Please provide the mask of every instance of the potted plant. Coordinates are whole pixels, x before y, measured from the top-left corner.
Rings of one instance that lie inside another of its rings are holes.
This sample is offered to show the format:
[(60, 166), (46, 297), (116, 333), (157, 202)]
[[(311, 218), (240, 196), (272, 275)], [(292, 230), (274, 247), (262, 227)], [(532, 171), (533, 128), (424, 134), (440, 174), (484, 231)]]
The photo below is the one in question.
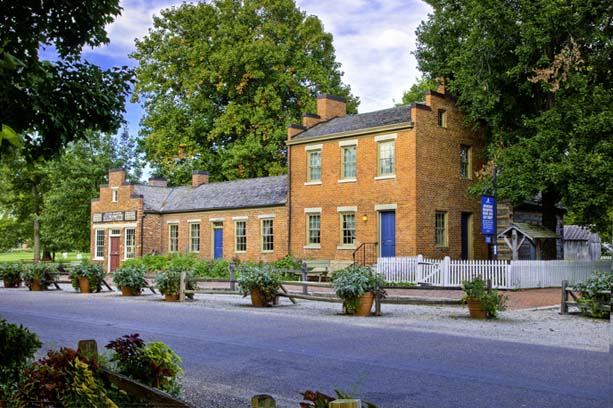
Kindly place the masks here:
[(237, 280), (239, 292), (245, 297), (250, 294), (252, 305), (256, 307), (264, 307), (270, 305), (274, 300), (281, 285), (281, 282), (277, 274), (275, 274), (270, 266), (261, 266), (246, 264), (242, 264), (239, 268), (239, 276)]
[(140, 295), (142, 288), (146, 286), (146, 268), (144, 264), (130, 263), (132, 264), (126, 264), (117, 269), (113, 273), (113, 281), (116, 286), (120, 288), (123, 296), (129, 296)]
[(3, 280), (5, 288), (16, 288), (20, 286), (21, 282), (22, 267), (21, 264), (15, 263), (0, 263), (0, 276)]
[(477, 319), (495, 318), (498, 311), (506, 310), (506, 305), (507, 297), (501, 294), (498, 294), (497, 290), (488, 290), (486, 281), (480, 277), (476, 277), (471, 280), (462, 282), (462, 288), (465, 292), (462, 301), (468, 305), (470, 317)]
[(159, 271), (156, 276), (156, 286), (164, 296), (166, 301), (177, 301), (179, 294), (181, 273), (185, 272), (186, 275), (185, 282), (186, 289), (195, 289), (195, 280), (192, 270), (185, 266), (171, 264), (167, 270)]
[(356, 316), (366, 316), (370, 315), (374, 298), (377, 294), (383, 298), (386, 294), (382, 288), (384, 284), (383, 276), (373, 271), (370, 267), (353, 265), (342, 270), (335, 272), (332, 279), (336, 294), (343, 302), (344, 309), (347, 314), (352, 314)]
[(101, 265), (84, 262), (73, 268), (69, 274), (69, 278), (73, 287), (80, 290), (81, 293), (100, 292), (105, 273)]
[(22, 275), (24, 283), (31, 291), (41, 291), (46, 288), (47, 284), (51, 281), (55, 280), (58, 274), (56, 267), (53, 265), (46, 265), (41, 263), (28, 265), (24, 270)]

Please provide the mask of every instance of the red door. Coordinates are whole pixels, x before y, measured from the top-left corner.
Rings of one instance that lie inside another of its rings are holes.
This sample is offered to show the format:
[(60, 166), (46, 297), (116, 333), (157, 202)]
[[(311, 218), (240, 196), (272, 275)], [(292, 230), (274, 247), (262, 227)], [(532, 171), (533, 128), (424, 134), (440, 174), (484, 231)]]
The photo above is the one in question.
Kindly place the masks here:
[(119, 237), (115, 236), (116, 237), (111, 237), (111, 243), (110, 241), (111, 246), (110, 261), (110, 271), (108, 272), (112, 272), (119, 267), (120, 259)]

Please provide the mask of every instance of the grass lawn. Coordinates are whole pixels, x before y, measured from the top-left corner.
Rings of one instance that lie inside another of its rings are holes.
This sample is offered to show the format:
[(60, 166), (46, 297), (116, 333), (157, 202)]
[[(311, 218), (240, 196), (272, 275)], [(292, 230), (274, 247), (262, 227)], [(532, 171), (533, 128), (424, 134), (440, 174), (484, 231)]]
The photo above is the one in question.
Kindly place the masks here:
[[(10, 252), (0, 253), (0, 262), (9, 262), (32, 261), (34, 256), (33, 251), (29, 250), (19, 250)], [(79, 260), (76, 252), (68, 252), (66, 258), (63, 257), (62, 253), (56, 253), (56, 262), (66, 262), (75, 261)], [(83, 259), (89, 260), (89, 253), (80, 253)]]

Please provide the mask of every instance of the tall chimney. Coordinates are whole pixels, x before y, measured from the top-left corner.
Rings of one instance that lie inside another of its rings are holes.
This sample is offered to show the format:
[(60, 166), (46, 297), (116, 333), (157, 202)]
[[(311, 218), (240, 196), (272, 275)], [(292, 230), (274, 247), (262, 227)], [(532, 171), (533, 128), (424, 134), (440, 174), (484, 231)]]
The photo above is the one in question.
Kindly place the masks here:
[(317, 112), (322, 121), (326, 121), (331, 119), (335, 117), (341, 117), (346, 116), (346, 99), (337, 96), (324, 94), (317, 97)]
[(294, 124), (290, 124), (288, 127), (288, 141), (290, 141), (293, 137), (307, 129), (305, 126)]
[(209, 173), (205, 171), (196, 170), (192, 172), (192, 187), (197, 187), (203, 184), (207, 184), (209, 180)]
[(161, 187), (167, 187), (167, 180), (164, 178), (150, 178), (148, 181), (148, 185), (150, 186)]
[(126, 170), (122, 168), (115, 168), (109, 170), (109, 176), (108, 174), (109, 183), (107, 183), (111, 186), (118, 186), (122, 185), (125, 181), (126, 177)]
[(302, 116), (303, 122), (303, 126), (307, 128), (309, 128), (315, 125), (320, 122), (321, 122), (321, 119), (319, 115), (314, 114), (304, 113)]

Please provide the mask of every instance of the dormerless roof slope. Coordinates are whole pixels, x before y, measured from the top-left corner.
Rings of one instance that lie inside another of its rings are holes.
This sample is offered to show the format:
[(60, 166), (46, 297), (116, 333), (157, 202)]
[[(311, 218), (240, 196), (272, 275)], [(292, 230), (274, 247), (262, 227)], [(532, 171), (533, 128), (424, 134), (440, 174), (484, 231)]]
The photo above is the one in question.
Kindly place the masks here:
[(201, 211), (224, 209), (255, 208), (283, 205), (287, 202), (288, 184), (287, 176), (277, 176), (204, 184), (197, 187), (186, 186), (170, 187), (161, 187), (145, 185), (134, 185), (134, 194), (144, 197), (144, 211), (149, 212), (169, 213)]
[(389, 125), (411, 122), (411, 104), (373, 112), (333, 118), (328, 121), (319, 123), (305, 131), (293, 137), (292, 140), (297, 140), (320, 136), (379, 127)]

